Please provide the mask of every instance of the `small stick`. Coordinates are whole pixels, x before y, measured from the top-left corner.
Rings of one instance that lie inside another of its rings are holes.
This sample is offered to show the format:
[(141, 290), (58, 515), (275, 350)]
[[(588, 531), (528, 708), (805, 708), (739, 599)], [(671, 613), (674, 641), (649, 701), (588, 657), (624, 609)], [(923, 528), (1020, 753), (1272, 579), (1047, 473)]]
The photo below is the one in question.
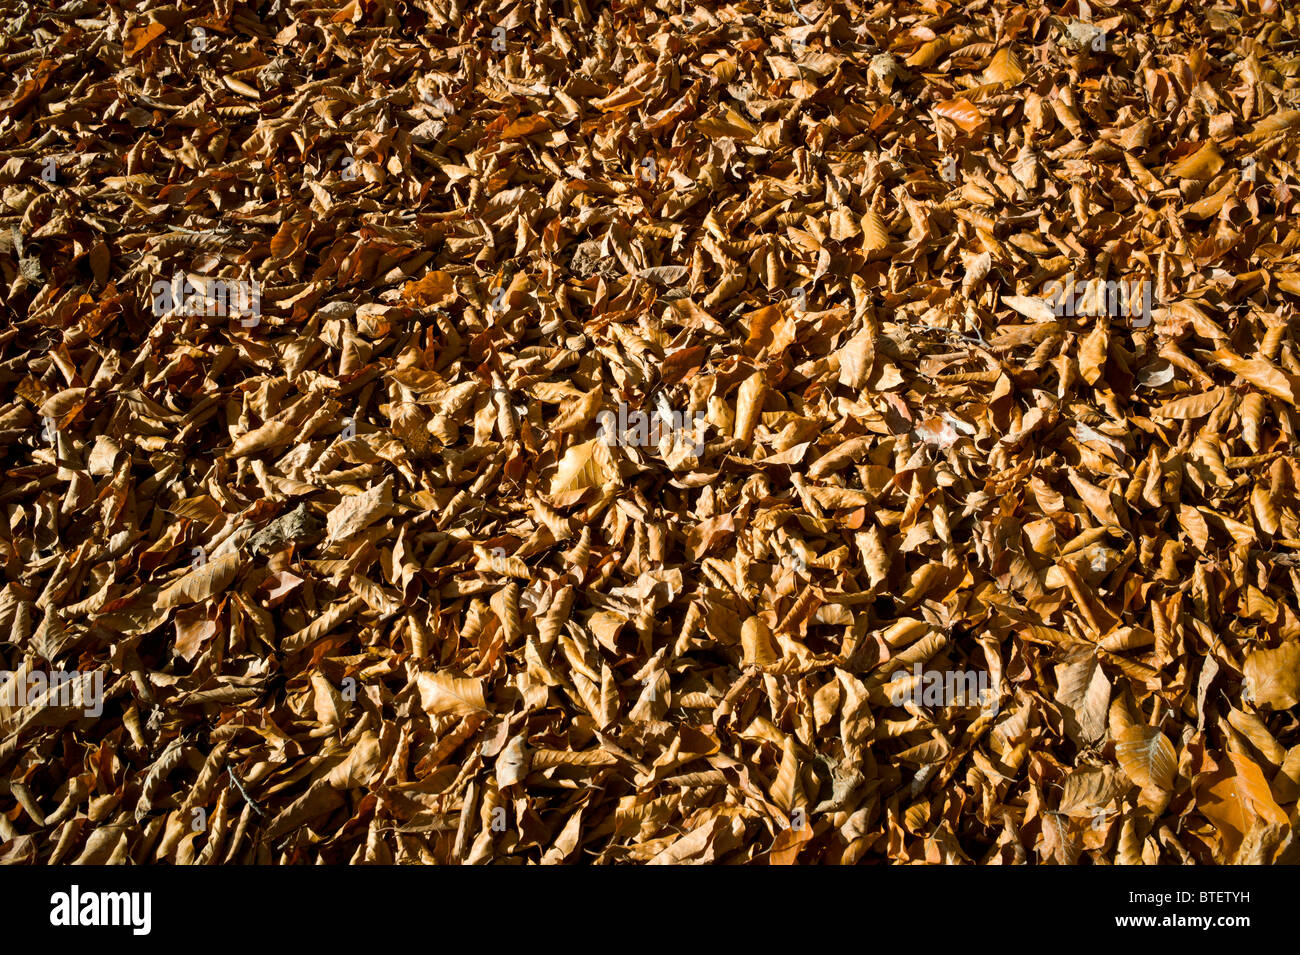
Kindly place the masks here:
[(265, 814), (256, 801), (250, 797), (232, 766), (229, 770), (229, 775), (250, 808), (260, 817), (265, 817)]

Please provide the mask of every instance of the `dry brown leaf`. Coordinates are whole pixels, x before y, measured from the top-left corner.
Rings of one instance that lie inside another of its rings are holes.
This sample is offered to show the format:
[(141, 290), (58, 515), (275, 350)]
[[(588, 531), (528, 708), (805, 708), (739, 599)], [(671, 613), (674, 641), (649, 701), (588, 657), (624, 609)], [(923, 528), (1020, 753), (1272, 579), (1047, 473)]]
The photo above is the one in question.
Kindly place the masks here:
[(1176, 752), (1167, 738), (1155, 727), (1134, 724), (1115, 734), (1115, 751), (1120, 767), (1135, 784), (1144, 789), (1152, 788), (1162, 790), (1172, 790), (1177, 764)]
[(420, 703), (425, 712), (437, 715), (469, 716), (488, 711), (484, 698), (482, 681), (475, 678), (458, 677), (445, 672), (435, 673), (419, 673), (418, 680)]

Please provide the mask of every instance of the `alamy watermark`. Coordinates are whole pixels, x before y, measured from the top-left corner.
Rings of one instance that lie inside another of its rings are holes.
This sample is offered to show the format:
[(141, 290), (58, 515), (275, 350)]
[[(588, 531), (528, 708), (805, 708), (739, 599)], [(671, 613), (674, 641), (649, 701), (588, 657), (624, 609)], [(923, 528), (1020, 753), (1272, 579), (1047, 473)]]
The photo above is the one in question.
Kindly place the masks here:
[(1107, 280), (1091, 279), (1078, 284), (1071, 272), (1064, 279), (1049, 281), (1043, 288), (1043, 294), (1056, 317), (1098, 316), (1105, 315), (1114, 318), (1132, 317), (1133, 328), (1144, 328), (1152, 324), (1153, 284), (1148, 280)]
[(102, 714), (104, 694), (104, 673), (101, 669), (87, 672), (58, 670), (48, 671), (32, 670), (19, 679), (12, 671), (0, 670), (0, 707), (23, 708), (28, 706), (41, 707), (80, 707), (86, 717), (97, 717)]
[[(908, 700), (919, 706), (945, 707), (978, 706), (988, 715), (996, 717), (999, 708), (997, 687), (992, 686), (987, 672), (974, 670), (924, 671), (918, 661), (911, 672), (912, 680), (897, 679), (889, 685), (891, 705), (902, 707)], [(899, 677), (908, 671), (898, 671), (892, 676)]]
[(152, 284), (152, 313), (159, 317), (172, 313), (188, 316), (223, 316), (240, 317), (243, 327), (254, 327), (260, 324), (261, 306), (260, 283), (234, 279), (218, 278), (208, 280), (202, 285), (196, 284), (182, 273), (176, 273), (170, 281), (158, 280)]
[(619, 402), (618, 413), (605, 409), (596, 416), (599, 426), (598, 436), (608, 446), (628, 446), (643, 447), (658, 446), (663, 438), (669, 434), (677, 436), (691, 435), (694, 456), (698, 458), (704, 449), (703, 432), (705, 414), (703, 410), (692, 413), (680, 412), (675, 410), (663, 412), (656, 410), (648, 415), (640, 411), (629, 412), (625, 402)]
[(58, 927), (98, 926), (129, 926), (135, 936), (149, 935), (151, 931), (151, 893), (147, 891), (124, 891), (118, 892), (98, 891), (81, 891), (78, 885), (73, 884), (68, 892), (58, 892), (51, 895), (50, 925)]

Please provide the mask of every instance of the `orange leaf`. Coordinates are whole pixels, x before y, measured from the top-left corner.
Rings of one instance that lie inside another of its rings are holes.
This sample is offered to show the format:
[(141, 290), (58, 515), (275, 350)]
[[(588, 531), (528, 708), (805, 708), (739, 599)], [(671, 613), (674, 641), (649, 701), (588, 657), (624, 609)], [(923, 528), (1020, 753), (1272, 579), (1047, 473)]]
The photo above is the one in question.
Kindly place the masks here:
[(1229, 851), (1234, 851), (1257, 818), (1272, 824), (1286, 826), (1289, 818), (1274, 800), (1261, 769), (1247, 757), (1234, 753), (1228, 753), (1232, 768), (1224, 767), (1207, 777), (1203, 777), (1196, 791), (1196, 806), (1219, 830)]
[(798, 828), (791, 827), (780, 832), (776, 837), (770, 850), (769, 861), (771, 865), (793, 865), (802, 847), (813, 837), (812, 827), (806, 822)]
[(540, 132), (549, 131), (552, 127), (550, 123), (545, 117), (538, 115), (532, 115), (518, 119), (506, 126), (501, 135), (501, 139), (514, 139), (523, 138)]
[(451, 276), (441, 271), (431, 270), (418, 280), (405, 282), (402, 291), (402, 299), (405, 304), (420, 308), (430, 308), (442, 305), (454, 298), (455, 290)]
[(984, 117), (977, 107), (967, 100), (959, 98), (937, 104), (934, 108), (939, 115), (950, 120), (967, 133), (972, 133), (981, 127), (984, 122)]
[(127, 40), (123, 47), (123, 54), (129, 58), (134, 56), (155, 41), (166, 32), (166, 27), (163, 23), (152, 21), (129, 29)]

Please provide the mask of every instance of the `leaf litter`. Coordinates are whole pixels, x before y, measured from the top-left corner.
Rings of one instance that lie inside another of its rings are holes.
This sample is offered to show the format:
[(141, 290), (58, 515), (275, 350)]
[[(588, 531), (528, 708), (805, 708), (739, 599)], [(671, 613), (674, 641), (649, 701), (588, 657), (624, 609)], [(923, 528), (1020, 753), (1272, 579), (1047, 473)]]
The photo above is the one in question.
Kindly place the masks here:
[[(37, 670), (102, 676), (101, 713), (6, 699), (0, 709), (0, 858), (9, 863), (1209, 863), (1293, 861), (1300, 780), (1300, 528), (1297, 466), (1297, 16), (1282, 4), (916, 2), (601, 6), (580, 0), (487, 7), (440, 1), (102, 6), (6, 7), (0, 88), (3, 441), (3, 664), (11, 690)], [(951, 694), (958, 673), (984, 692)]]

